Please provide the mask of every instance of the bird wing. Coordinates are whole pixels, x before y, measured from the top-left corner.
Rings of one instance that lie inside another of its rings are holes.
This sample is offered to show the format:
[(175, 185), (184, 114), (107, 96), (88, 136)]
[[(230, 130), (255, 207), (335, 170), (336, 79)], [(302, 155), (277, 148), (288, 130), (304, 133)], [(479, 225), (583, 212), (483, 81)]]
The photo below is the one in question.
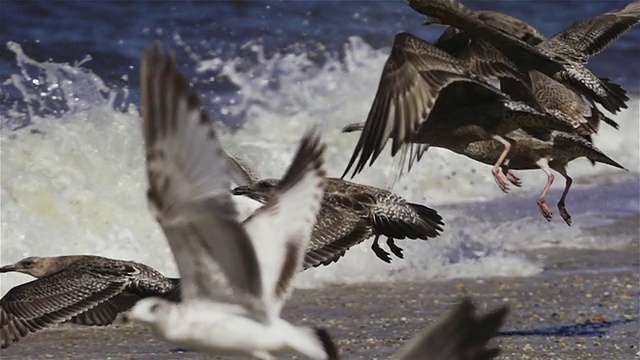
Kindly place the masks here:
[(439, 92), (454, 81), (474, 81), (468, 69), (454, 58), (442, 50), (408, 33), (398, 33), (395, 38), (391, 52), (384, 66), (376, 95), (359, 139), (349, 163), (342, 177), (346, 175), (359, 157), (353, 173), (353, 176), (362, 170), (369, 159), (371, 165), (384, 148), (388, 139), (393, 139), (392, 156), (396, 153), (404, 142), (413, 134), (417, 132), (420, 127), (427, 119), (438, 98)]
[(483, 39), (491, 44), (508, 57), (523, 70), (537, 69), (551, 76), (563, 70), (563, 65), (549, 56), (541, 52), (535, 47), (510, 34), (496, 28), (479, 19), (477, 13), (471, 10), (456, 0), (407, 0), (408, 4), (416, 11), (428, 16), (437, 18), (441, 23), (455, 27), (467, 33), (471, 36)]
[(183, 299), (206, 298), (210, 300), (248, 304), (251, 300), (260, 299), (262, 293), (259, 267), (255, 252), (247, 233), (237, 220), (237, 214), (229, 190), (228, 161), (207, 115), (200, 108), (200, 97), (189, 88), (188, 82), (176, 68), (174, 54), (170, 53), (165, 60), (157, 45), (151, 55), (146, 50), (142, 63), (142, 88), (141, 106), (143, 132), (145, 140), (149, 186), (147, 194), (150, 210), (164, 231), (180, 272)]
[(112, 324), (115, 321), (118, 314), (126, 311), (132, 308), (140, 298), (129, 294), (119, 294), (105, 301), (98, 304), (92, 308), (71, 318), (68, 322), (81, 325), (90, 326), (104, 326)]
[(369, 207), (375, 201), (371, 199), (364, 199), (367, 204), (363, 204), (363, 199), (358, 199), (352, 196), (338, 193), (325, 193), (318, 219), (313, 229), (312, 238), (304, 258), (304, 269), (321, 265), (326, 265), (337, 260), (351, 247), (365, 240), (372, 235), (372, 226), (368, 219), (370, 212)]
[(497, 334), (505, 319), (508, 312), (508, 307), (502, 307), (484, 316), (476, 317), (473, 303), (469, 300), (465, 300), (454, 308), (448, 315), (433, 326), (424, 330), (412, 339), (391, 358), (401, 360), (484, 360), (492, 359), (498, 356), (500, 352), (500, 348), (486, 348), (488, 341)]
[(325, 146), (320, 140), (319, 135), (310, 132), (304, 136), (288, 170), (277, 186), (274, 194), (264, 207), (260, 208), (244, 222), (244, 226), (252, 241), (257, 254), (262, 276), (263, 299), (268, 315), (278, 318), (282, 306), (292, 291), (292, 282), (295, 274), (301, 270), (303, 256), (307, 248), (320, 206), (325, 186), (325, 173), (323, 161)]
[(12, 288), (0, 301), (0, 348), (6, 348), (12, 342), (16, 342), (30, 333), (35, 333), (44, 329), (69, 320), (121, 293), (127, 285), (127, 278), (120, 276), (116, 278), (83, 269), (69, 269), (44, 278), (38, 279)]
[(640, 1), (636, 1), (629, 4), (623, 9), (611, 11), (591, 18), (576, 22), (568, 28), (553, 36), (550, 40), (552, 42), (561, 42), (567, 45), (573, 50), (583, 55), (585, 58), (599, 53), (611, 43), (620, 37), (640, 21)]
[(536, 28), (520, 19), (509, 15), (494, 11), (486, 10), (480, 10), (475, 12), (476, 17), (487, 25), (491, 26), (503, 32), (526, 42), (532, 45), (536, 45), (547, 39), (546, 37)]

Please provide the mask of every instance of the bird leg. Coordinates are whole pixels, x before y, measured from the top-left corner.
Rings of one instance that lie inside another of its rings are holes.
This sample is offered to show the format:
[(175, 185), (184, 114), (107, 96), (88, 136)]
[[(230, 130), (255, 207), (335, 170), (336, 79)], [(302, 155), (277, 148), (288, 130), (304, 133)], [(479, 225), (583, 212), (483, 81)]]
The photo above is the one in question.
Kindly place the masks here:
[(521, 179), (517, 176), (515, 174), (509, 167), (510, 158), (506, 158), (501, 167), (502, 171), (505, 176), (506, 176), (507, 180), (517, 187), (521, 187), (522, 183)]
[(371, 246), (371, 248), (378, 258), (387, 263), (391, 263), (391, 259), (390, 254), (381, 248), (380, 247), (378, 243), (379, 237), (379, 235), (376, 235)]
[(545, 197), (551, 186), (554, 180), (554, 175), (553, 175), (549, 166), (547, 158), (542, 158), (535, 163), (547, 174), (547, 182), (537, 202), (540, 210), (543, 216), (547, 221), (551, 221), (552, 217), (552, 212), (546, 203)]
[(511, 143), (501, 136), (497, 135), (493, 135), (492, 138), (498, 141), (503, 144), (505, 148), (494, 165), (492, 169), (492, 173), (496, 182), (500, 188), (503, 192), (508, 193), (509, 187), (507, 180), (505, 176), (502, 172), (500, 168), (503, 163), (507, 157), (511, 149), (512, 145)]
[(403, 259), (403, 249), (396, 245), (393, 238), (389, 237), (388, 237), (386, 243), (392, 253), (398, 257), (398, 258)]
[(552, 162), (551, 167), (559, 173), (565, 178), (565, 187), (563, 191), (562, 195), (557, 205), (561, 216), (567, 224), (567, 225), (571, 226), (572, 221), (571, 216), (565, 206), (565, 200), (573, 181), (571, 177), (567, 174), (565, 166), (560, 166)]

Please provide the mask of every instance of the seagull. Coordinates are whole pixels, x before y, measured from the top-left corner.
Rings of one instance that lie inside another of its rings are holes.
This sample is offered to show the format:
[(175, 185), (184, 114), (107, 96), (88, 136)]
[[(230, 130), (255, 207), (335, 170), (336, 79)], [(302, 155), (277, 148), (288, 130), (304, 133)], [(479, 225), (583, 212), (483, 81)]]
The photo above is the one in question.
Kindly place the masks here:
[(565, 63), (553, 57), (534, 46), (512, 35), (500, 30), (480, 19), (477, 13), (456, 0), (407, 0), (408, 5), (416, 11), (428, 17), (427, 24), (436, 23), (451, 26), (463, 31), (471, 36), (485, 40), (507, 57), (522, 70), (537, 70), (552, 76), (564, 70)]
[[(420, 239), (425, 240), (438, 236), (444, 223), (437, 211), (423, 205), (409, 202), (400, 196), (384, 189), (327, 176), (327, 182), (320, 212), (313, 230), (310, 245), (305, 256), (304, 269), (314, 266), (327, 265), (339, 259), (349, 247), (359, 243), (373, 235), (375, 237), (371, 247), (377, 257), (388, 263), (392, 260), (390, 254), (381, 248), (378, 242), (380, 236), (386, 236), (389, 250), (399, 258), (403, 258), (403, 249), (395, 244), (394, 239)], [(272, 198), (280, 179), (262, 179), (249, 186), (238, 186), (231, 191), (235, 195), (244, 195), (265, 204)]]
[(65, 322), (91, 326), (104, 326), (112, 324), (118, 314), (127, 311), (139, 300), (147, 297), (154, 296), (176, 302), (180, 300), (179, 279), (165, 277), (153, 268), (140, 263), (89, 255), (73, 255), (50, 257), (27, 257), (14, 264), (0, 267), (0, 273), (18, 272), (34, 276), (36, 280), (14, 287), (0, 299), (0, 348), (6, 348), (29, 334), (38, 332)]
[(497, 357), (501, 352), (499, 348), (486, 348), (487, 343), (495, 336), (505, 320), (508, 313), (508, 306), (503, 306), (483, 316), (475, 316), (475, 307), (469, 298), (464, 300), (452, 309), (449, 314), (430, 327), (421, 332), (408, 342), (395, 354), (391, 358), (397, 360), (489, 360)]
[[(527, 133), (521, 129), (509, 135), (516, 143), (512, 151), (508, 165), (509, 169), (521, 170), (540, 169), (546, 173), (547, 181), (537, 203), (541, 213), (546, 220), (551, 221), (553, 213), (546, 203), (546, 195), (554, 180), (554, 176), (551, 170), (555, 170), (565, 178), (565, 187), (557, 206), (561, 216), (567, 225), (571, 225), (572, 219), (565, 205), (566, 198), (573, 181), (567, 172), (567, 164), (580, 157), (587, 157), (590, 161), (603, 163), (626, 171), (624, 167), (595, 147), (592, 142), (576, 134), (557, 131)], [(495, 141), (481, 141), (472, 143), (458, 152), (475, 160), (491, 165), (500, 154), (500, 144)]]
[[(614, 113), (628, 107), (626, 103), (629, 99), (624, 88), (608, 79), (597, 77), (585, 66), (589, 57), (598, 53), (640, 21), (640, 1), (632, 2), (622, 9), (612, 11), (576, 23), (550, 38), (538, 42), (540, 33), (532, 30), (531, 26), (520, 20), (503, 14), (499, 16), (492, 12), (470, 10), (456, 0), (410, 0), (409, 4), (415, 10), (429, 16), (429, 23), (440, 23), (450, 25), (465, 32), (468, 36), (485, 40), (497, 48), (525, 73), (532, 70), (539, 71), (578, 91), (592, 101), (599, 103), (607, 110)], [(551, 71), (539, 55), (552, 60), (563, 65), (561, 71)], [(525, 47), (529, 50), (527, 55), (521, 52)]]
[(272, 201), (240, 224), (230, 193), (229, 159), (225, 155), (209, 118), (200, 108), (200, 97), (190, 88), (187, 79), (176, 69), (175, 56), (171, 51), (166, 59), (157, 45), (151, 55), (145, 50), (141, 67), (142, 83), (141, 110), (149, 186), (147, 194), (150, 210), (162, 228), (176, 261), (181, 278), (182, 303), (174, 304), (159, 298), (150, 298), (137, 303), (129, 313), (127, 319), (147, 324), (163, 339), (184, 348), (216, 355), (246, 355), (261, 359), (272, 359), (275, 353), (297, 352), (314, 359), (338, 359), (338, 351), (326, 330), (294, 326), (280, 317), (281, 308), (291, 294), (294, 276), (299, 270), (322, 199), (324, 187), (323, 155), (325, 146), (313, 131), (306, 134)]
[[(507, 157), (512, 145), (506, 134), (521, 127), (529, 127), (567, 131), (573, 130), (577, 125), (543, 112), (538, 111), (523, 102), (514, 101), (468, 68), (465, 64), (439, 48), (409, 33), (399, 33), (396, 37), (389, 57), (384, 66), (377, 92), (358, 141), (343, 176), (355, 165), (352, 176), (360, 172), (369, 160), (371, 166), (384, 148), (388, 139), (392, 140), (391, 156), (395, 156), (399, 150), (403, 149), (402, 160), (413, 144), (419, 144), (446, 148), (463, 147), (470, 142), (494, 139), (503, 144), (504, 150), (492, 168), (494, 179), (503, 191), (508, 192), (508, 184), (499, 167)], [(411, 159), (420, 157), (412, 154)]]

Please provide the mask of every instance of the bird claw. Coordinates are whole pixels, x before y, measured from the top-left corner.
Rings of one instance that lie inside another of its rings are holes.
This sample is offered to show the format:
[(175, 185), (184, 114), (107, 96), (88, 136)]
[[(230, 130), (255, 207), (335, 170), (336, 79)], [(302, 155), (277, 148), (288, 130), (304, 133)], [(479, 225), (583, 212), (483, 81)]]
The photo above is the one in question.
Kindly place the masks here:
[(564, 204), (558, 204), (559, 213), (565, 222), (569, 226), (571, 226), (572, 222), (572, 220), (571, 216), (567, 210)]
[(378, 237), (376, 237), (373, 242), (371, 246), (371, 248), (378, 258), (387, 263), (391, 263), (391, 258), (389, 253), (379, 247), (378, 241)]
[(391, 252), (398, 257), (398, 258), (403, 259), (403, 249), (396, 245), (393, 238), (388, 238), (387, 242), (386, 242)]
[(494, 167), (492, 170), (492, 173), (494, 177), (494, 179), (499, 187), (503, 192), (508, 193), (509, 191), (509, 186), (506, 180), (505, 176), (499, 168)]
[(539, 199), (537, 203), (539, 207), (541, 213), (546, 220), (550, 222), (552, 218), (553, 215), (551, 210), (546, 203), (544, 199)]
[(516, 176), (514, 172), (510, 170), (509, 169), (506, 173), (506, 177), (508, 181), (512, 183), (513, 185), (517, 187), (521, 187), (522, 186), (522, 182), (520, 178), (517, 176)]

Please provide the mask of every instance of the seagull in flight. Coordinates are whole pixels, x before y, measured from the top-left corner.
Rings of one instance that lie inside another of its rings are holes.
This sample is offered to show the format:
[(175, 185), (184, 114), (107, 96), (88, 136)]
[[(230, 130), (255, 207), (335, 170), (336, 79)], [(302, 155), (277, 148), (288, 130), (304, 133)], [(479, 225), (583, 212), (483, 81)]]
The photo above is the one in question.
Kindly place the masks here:
[(294, 277), (300, 270), (323, 195), (325, 184), (323, 157), (325, 146), (315, 131), (310, 131), (303, 137), (293, 161), (278, 187), (277, 194), (270, 202), (243, 222), (239, 222), (230, 191), (229, 158), (225, 155), (209, 118), (200, 108), (200, 97), (190, 88), (187, 79), (176, 69), (175, 55), (171, 52), (165, 57), (157, 45), (150, 55), (146, 49), (142, 61), (141, 111), (149, 186), (147, 194), (150, 210), (162, 228), (176, 261), (181, 280), (182, 302), (175, 304), (159, 298), (149, 298), (138, 302), (126, 319), (148, 324), (163, 339), (181, 347), (215, 355), (231, 355), (252, 356), (259, 359), (272, 359), (275, 354), (297, 352), (313, 359), (338, 359), (338, 351), (326, 330), (294, 326), (280, 317), (281, 308), (291, 294)]

